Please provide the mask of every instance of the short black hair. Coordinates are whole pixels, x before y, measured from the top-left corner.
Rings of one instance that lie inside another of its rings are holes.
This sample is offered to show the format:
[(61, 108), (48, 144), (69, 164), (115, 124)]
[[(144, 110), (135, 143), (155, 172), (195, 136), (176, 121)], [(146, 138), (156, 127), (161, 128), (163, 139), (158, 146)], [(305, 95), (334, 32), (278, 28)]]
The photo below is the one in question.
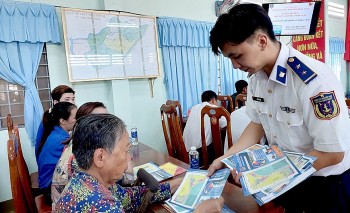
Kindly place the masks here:
[(202, 93), (201, 98), (202, 102), (208, 102), (212, 99), (215, 98), (217, 101), (217, 95), (214, 91), (210, 90), (206, 90), (208, 91), (205, 91)]
[(235, 88), (237, 92), (237, 93), (241, 93), (242, 92), (244, 88), (248, 86), (248, 83), (244, 80), (238, 80), (235, 84)]
[(276, 41), (276, 38), (273, 31), (273, 26), (271, 21), (268, 15), (266, 10), (259, 5), (250, 3), (243, 3), (235, 6), (226, 14), (221, 15), (218, 19), (210, 33), (210, 42), (213, 53), (219, 56), (220, 52), (219, 48), (222, 48), (224, 44), (238, 45), (245, 41), (245, 40), (249, 38), (259, 29), (267, 33), (271, 40)]

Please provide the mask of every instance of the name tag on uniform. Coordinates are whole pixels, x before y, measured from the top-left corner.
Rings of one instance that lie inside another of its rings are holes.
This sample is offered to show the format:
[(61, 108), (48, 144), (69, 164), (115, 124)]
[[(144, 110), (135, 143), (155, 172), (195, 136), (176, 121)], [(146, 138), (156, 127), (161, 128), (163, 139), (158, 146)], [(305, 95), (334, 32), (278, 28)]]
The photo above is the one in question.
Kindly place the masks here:
[(264, 102), (264, 98), (258, 97), (253, 96), (252, 98), (254, 101), (263, 102)]

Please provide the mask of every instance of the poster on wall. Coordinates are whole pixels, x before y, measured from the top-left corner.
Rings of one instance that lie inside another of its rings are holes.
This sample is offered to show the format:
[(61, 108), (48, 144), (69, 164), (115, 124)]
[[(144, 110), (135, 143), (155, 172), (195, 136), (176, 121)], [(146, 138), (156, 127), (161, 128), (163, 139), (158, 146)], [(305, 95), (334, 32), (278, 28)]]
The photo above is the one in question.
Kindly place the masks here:
[[(292, 41), (292, 46), (299, 51), (308, 56), (312, 58), (314, 58), (322, 62), (325, 62), (325, 28), (324, 23), (325, 25), (324, 18), (324, 0), (320, 0), (321, 4), (321, 6), (315, 34), (313, 35), (303, 35), (293, 36)], [(299, 0), (292, 0), (292, 2), (302, 2)], [(304, 3), (306, 1), (311, 2), (311, 0), (303, 0)]]
[(62, 11), (62, 19), (69, 78), (70, 83), (71, 82), (136, 78), (154, 78), (159, 76), (159, 59), (155, 17), (130, 15), (130, 14), (125, 15), (115, 12), (83, 10), (63, 8)]

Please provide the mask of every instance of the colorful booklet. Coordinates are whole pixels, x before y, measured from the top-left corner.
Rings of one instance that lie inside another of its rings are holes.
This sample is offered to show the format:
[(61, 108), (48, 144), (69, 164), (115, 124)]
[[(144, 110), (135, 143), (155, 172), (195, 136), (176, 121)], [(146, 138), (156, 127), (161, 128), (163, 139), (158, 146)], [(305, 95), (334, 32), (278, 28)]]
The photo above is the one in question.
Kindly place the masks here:
[(255, 144), (254, 149), (249, 148), (241, 152), (228, 157), (222, 160), (228, 167), (242, 173), (240, 180), (242, 185), (243, 194), (248, 195), (252, 194), (259, 204), (261, 205), (275, 198), (304, 180), (316, 171), (312, 166), (312, 165), (316, 158), (311, 156), (307, 156), (300, 153), (290, 152), (284, 152), (277, 146), (262, 146), (258, 149)]
[(134, 177), (136, 180), (136, 175), (138, 170), (141, 168), (145, 169), (148, 173), (149, 173), (158, 181), (162, 181), (169, 178), (176, 176), (183, 173), (187, 171), (187, 170), (170, 162), (163, 164), (159, 166), (153, 162), (149, 162), (149, 163), (144, 164), (133, 168)]
[(222, 162), (226, 164), (230, 169), (236, 169), (237, 172), (243, 172), (255, 169), (261, 167), (279, 159), (285, 157), (285, 154), (280, 150), (278, 146), (270, 146), (272, 147), (257, 145), (255, 145), (243, 151), (228, 157), (222, 160)]
[(298, 175), (291, 179), (276, 185), (275, 186), (259, 192), (252, 195), (255, 198), (259, 205), (262, 205), (270, 201), (284, 193), (312, 175), (316, 170), (312, 167), (313, 162), (316, 160), (316, 157), (312, 156), (305, 155), (300, 153), (290, 152), (285, 152), (285, 153), (295, 166), (299, 169), (300, 173), (300, 175)]
[(177, 212), (185, 212), (189, 211), (192, 212), (198, 204), (205, 200), (220, 197), (230, 172), (228, 168), (216, 171), (211, 177), (207, 177), (207, 171), (201, 170), (192, 170), (187, 172), (181, 184), (171, 199), (167, 202), (172, 209)]
[[(166, 205), (166, 207), (170, 212), (179, 213), (189, 213), (193, 212), (193, 209), (188, 209), (183, 207), (179, 205), (177, 205), (171, 202), (169, 198), (168, 200), (165, 201)], [(224, 204), (223, 209), (222, 207), (221, 213), (236, 213)]]

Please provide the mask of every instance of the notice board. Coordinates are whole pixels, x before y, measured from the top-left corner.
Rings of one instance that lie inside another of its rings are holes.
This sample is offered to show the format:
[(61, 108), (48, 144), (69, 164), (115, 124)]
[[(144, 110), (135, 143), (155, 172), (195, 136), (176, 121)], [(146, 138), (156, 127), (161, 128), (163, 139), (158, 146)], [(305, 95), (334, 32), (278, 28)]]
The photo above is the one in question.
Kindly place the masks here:
[(142, 16), (127, 14), (121, 14), (117, 12), (72, 9), (64, 8), (62, 11), (62, 19), (67, 61), (69, 80), (71, 82), (136, 78), (154, 78), (159, 76), (159, 60), (158, 45), (156, 25), (156, 17)]

